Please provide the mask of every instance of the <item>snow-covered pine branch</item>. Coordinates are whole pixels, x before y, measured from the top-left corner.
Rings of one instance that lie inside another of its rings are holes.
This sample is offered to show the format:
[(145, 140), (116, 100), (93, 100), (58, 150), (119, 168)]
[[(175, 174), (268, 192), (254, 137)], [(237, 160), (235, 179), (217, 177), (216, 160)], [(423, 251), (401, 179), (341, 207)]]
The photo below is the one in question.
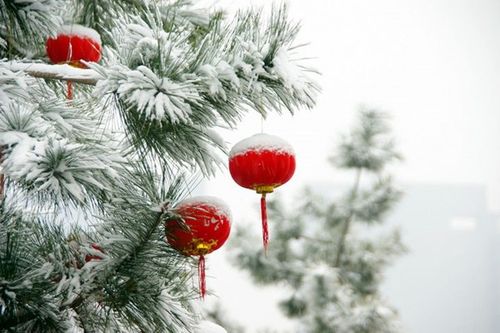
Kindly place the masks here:
[[(72, 329), (88, 331), (138, 331), (193, 332), (198, 318), (190, 302), (197, 296), (191, 282), (193, 262), (170, 247), (165, 241), (164, 219), (171, 217), (170, 206), (189, 194), (196, 180), (188, 181), (181, 176), (185, 173), (212, 175), (223, 162), (222, 155), (228, 150), (216, 129), (234, 127), (250, 109), (260, 113), (291, 111), (313, 106), (318, 87), (310, 77), (310, 70), (294, 60), (295, 52), (294, 39), (299, 27), (289, 23), (284, 9), (275, 10), (269, 20), (256, 11), (240, 13), (234, 20), (227, 20), (222, 13), (196, 9), (191, 1), (103, 0), (0, 0), (0, 120), (1, 172), (5, 174), (7, 190), (0, 207), (0, 330), (60, 332)], [(102, 41), (102, 61), (85, 69), (49, 64), (44, 50), (46, 38), (60, 30), (63, 19), (67, 22), (96, 30)], [(66, 98), (66, 84), (65, 80), (75, 83), (71, 101)], [(86, 226), (68, 227), (79, 223), (81, 218)]]
[(33, 57), (44, 50), (43, 44), (47, 36), (53, 34), (62, 22), (60, 14), (65, 4), (65, 0), (0, 0), (0, 40), (0, 44), (4, 45), (7, 52), (29, 58)]
[(0, 64), (0, 106), (6, 106), (10, 104), (13, 100), (18, 99), (27, 99), (29, 96), (27, 90), (28, 86), (23, 73), (13, 72), (9, 70), (4, 68)]
[[(123, 21), (115, 29), (115, 35), (120, 37), (116, 40), (116, 47), (110, 62), (100, 68), (102, 76), (114, 78), (117, 68), (111, 68), (117, 62), (134, 70), (146, 66), (155, 78), (181, 84), (190, 83), (197, 92), (191, 100), (188, 95), (184, 100), (196, 102), (197, 97), (202, 96), (205, 107), (203, 111), (220, 115), (227, 122), (232, 124), (241, 113), (246, 111), (241, 107), (249, 103), (258, 108), (260, 112), (267, 112), (285, 107), (292, 112), (299, 106), (312, 107), (318, 87), (308, 75), (308, 69), (294, 63), (287, 48), (291, 48), (298, 27), (288, 25), (284, 19), (287, 11), (280, 11), (280, 15), (275, 15), (269, 22), (255, 12), (240, 13), (234, 23), (227, 24), (219, 19), (213, 23), (214, 28), (199, 40), (190, 43), (190, 31), (185, 29), (165, 31), (162, 22), (152, 15), (147, 20), (137, 17), (133, 22)], [(225, 107), (237, 108), (231, 114)], [(109, 68), (109, 75), (105, 74)]]
[[(82, 110), (83, 106), (76, 103), (72, 105), (62, 102), (47, 90), (37, 86), (35, 80), (11, 73), (6, 78), (16, 81), (17, 85), (7, 83), (0, 88), (0, 123), (0, 144), (3, 148), (2, 172), (25, 191), (40, 198), (54, 197), (56, 201), (68, 199), (80, 205), (101, 195), (112, 188), (119, 178), (125, 160), (112, 146), (107, 133), (100, 131), (98, 123), (89, 113)], [(19, 103), (19, 97), (27, 94), (25, 90), (13, 88), (29, 86), (31, 87), (30, 98), (37, 97), (38, 101), (35, 105)], [(100, 134), (100, 139), (96, 138), (96, 134)]]
[(116, 93), (123, 101), (127, 106), (128, 109), (132, 108), (151, 122), (156, 121), (160, 122), (165, 121), (174, 124), (181, 122), (189, 124), (192, 113), (191, 105), (200, 107), (202, 99), (194, 85), (190, 81), (182, 82), (176, 82), (166, 77), (160, 78), (146, 66), (141, 65), (135, 70), (129, 70), (128, 67), (116, 65), (110, 69), (106, 69), (102, 66), (92, 65), (97, 71), (103, 73), (108, 78), (97, 82), (96, 90), (103, 96), (110, 93)]

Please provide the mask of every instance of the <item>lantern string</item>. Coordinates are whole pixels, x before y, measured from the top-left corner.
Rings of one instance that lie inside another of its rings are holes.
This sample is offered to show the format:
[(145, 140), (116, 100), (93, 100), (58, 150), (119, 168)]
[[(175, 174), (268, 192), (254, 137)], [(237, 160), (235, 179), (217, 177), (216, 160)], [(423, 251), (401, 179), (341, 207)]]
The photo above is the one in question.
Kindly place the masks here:
[(72, 100), (73, 98), (73, 88), (72, 81), (69, 81), (68, 79), (67, 84), (67, 98), (68, 100)]
[[(72, 66), (71, 62), (72, 56), (72, 37), (74, 25), (74, 22), (71, 22), (70, 34), (69, 39), (68, 46), (67, 63), (71, 66)], [(67, 98), (68, 100), (72, 100), (73, 98), (73, 89), (72, 82), (68, 80), (67, 83)]]
[(261, 213), (262, 223), (263, 239), (263, 243), (265, 254), (267, 255), (269, 239), (268, 225), (267, 216), (266, 197), (266, 193), (262, 193), (261, 202)]
[(200, 255), (198, 263), (199, 286), (200, 294), (203, 300), (205, 298), (206, 290), (206, 282), (205, 263), (205, 259), (204, 255)]

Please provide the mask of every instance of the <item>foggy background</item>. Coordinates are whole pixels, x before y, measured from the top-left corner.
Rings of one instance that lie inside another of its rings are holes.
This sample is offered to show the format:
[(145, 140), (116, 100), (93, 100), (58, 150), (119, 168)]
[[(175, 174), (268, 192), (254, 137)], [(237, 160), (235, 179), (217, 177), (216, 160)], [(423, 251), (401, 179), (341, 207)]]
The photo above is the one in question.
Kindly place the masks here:
[[(389, 225), (400, 225), (410, 252), (397, 260), (395, 265), (387, 271), (387, 279), (382, 291), (399, 310), (403, 323), (410, 333), (500, 332), (498, 245), (499, 241), (500, 177), (500, 0), (419, 0), (340, 1), (336, 0), (289, 0), (290, 18), (303, 23), (299, 41), (311, 43), (298, 53), (312, 58), (308, 62), (322, 73), (317, 79), (323, 89), (315, 109), (296, 114), (270, 117), (264, 122), (264, 131), (287, 139), (296, 149), (298, 165), (294, 178), (277, 191), (292, 205), (294, 196), (305, 185), (333, 187), (350, 182), (355, 176), (332, 169), (326, 161), (341, 136), (355, 119), (356, 111), (360, 104), (390, 112), (395, 137), (406, 160), (392, 171), (407, 195), (389, 217)], [(284, 319), (274, 305), (282, 291), (275, 288), (251, 286), (246, 274), (235, 270), (225, 262), (223, 250), (208, 256), (208, 286), (226, 306), (228, 316), (248, 327), (251, 333), (265, 327), (291, 329), (294, 323)], [(252, 223), (258, 235), (260, 228), (257, 195), (236, 185), (225, 171), (201, 186), (200, 192), (220, 197), (231, 206), (233, 213), (233, 233), (241, 224)], [(224, 136), (230, 145), (261, 130), (261, 119), (250, 115), (238, 128)], [(199, 2), (233, 10), (255, 5), (270, 9), (272, 1), (258, 0), (209, 0)]]

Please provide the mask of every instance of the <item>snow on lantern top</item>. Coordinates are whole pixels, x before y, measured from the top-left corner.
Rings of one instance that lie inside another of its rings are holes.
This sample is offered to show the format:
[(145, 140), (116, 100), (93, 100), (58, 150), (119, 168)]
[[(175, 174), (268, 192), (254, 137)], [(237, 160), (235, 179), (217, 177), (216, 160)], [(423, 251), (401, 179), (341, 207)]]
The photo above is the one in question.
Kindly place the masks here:
[(287, 153), (291, 155), (295, 155), (293, 147), (287, 142), (281, 138), (276, 136), (263, 133), (259, 133), (247, 138), (240, 141), (232, 148), (229, 154), (229, 158), (239, 155), (243, 154), (249, 150), (260, 151), (264, 150), (273, 151), (280, 153)]
[(58, 31), (58, 35), (77, 36), (81, 38), (86, 38), (90, 39), (99, 44), (101, 44), (101, 39), (99, 33), (95, 30), (91, 28), (85, 27), (81, 25), (75, 24), (71, 25), (64, 25), (60, 27)]
[(196, 196), (184, 200), (180, 202), (177, 208), (180, 208), (190, 206), (197, 206), (202, 205), (207, 206), (213, 208), (216, 215), (222, 216), (226, 216), (231, 224), (232, 217), (231, 211), (228, 205), (224, 202), (218, 198), (211, 196)]
[[(69, 64), (75, 67), (87, 68), (84, 62), (98, 62), (101, 58), (101, 39), (99, 33), (93, 29), (77, 25), (63, 25), (59, 30), (56, 37), (49, 37), (46, 42), (46, 47), (47, 55), (51, 62), (57, 64)], [(68, 90), (68, 95), (71, 93)]]

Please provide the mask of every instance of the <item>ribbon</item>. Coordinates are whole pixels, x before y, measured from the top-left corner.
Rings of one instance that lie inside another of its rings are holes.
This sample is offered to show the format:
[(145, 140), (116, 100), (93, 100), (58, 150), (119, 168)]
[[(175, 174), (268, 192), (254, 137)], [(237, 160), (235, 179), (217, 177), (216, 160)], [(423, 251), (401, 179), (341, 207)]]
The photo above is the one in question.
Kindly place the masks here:
[(67, 81), (67, 98), (68, 100), (72, 100), (73, 98), (73, 88), (72, 83), (71, 81)]
[(263, 242), (264, 250), (266, 255), (267, 255), (269, 239), (268, 223), (267, 218), (267, 212), (266, 197), (266, 193), (262, 193), (261, 202), (261, 214), (262, 222)]
[(204, 300), (206, 292), (206, 282), (205, 263), (205, 259), (204, 255), (200, 255), (198, 263), (199, 286), (200, 294), (202, 299)]

